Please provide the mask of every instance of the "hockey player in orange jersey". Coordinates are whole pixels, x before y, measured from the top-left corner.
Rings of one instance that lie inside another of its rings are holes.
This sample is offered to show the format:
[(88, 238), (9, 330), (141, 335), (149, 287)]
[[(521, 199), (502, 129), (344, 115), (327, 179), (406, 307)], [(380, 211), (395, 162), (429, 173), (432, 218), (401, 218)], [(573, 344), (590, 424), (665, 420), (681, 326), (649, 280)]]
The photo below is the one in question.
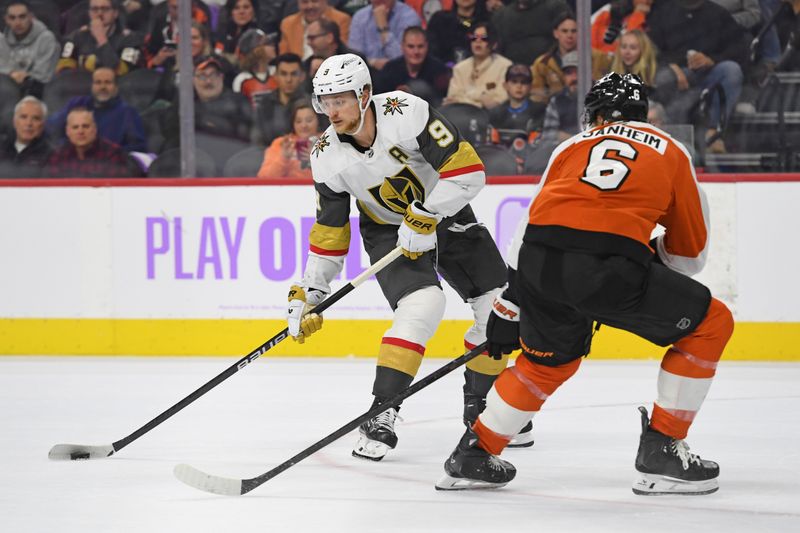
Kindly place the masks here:
[[(612, 73), (595, 83), (584, 100), (587, 129), (555, 148), (530, 207), (529, 218), (522, 222), (509, 255), (510, 272), (508, 288), (497, 298), (488, 325), (489, 354), (497, 356), (522, 348), (515, 364), (502, 372), (487, 397), (487, 406), (445, 463), (445, 475), (437, 484), (437, 489), (450, 490), (502, 487), (516, 476), (515, 466), (497, 457), (520, 427), (528, 423), (553, 393), (576, 372), (583, 357), (589, 354), (593, 332), (602, 324), (626, 330), (668, 349), (661, 362), (652, 417), (640, 406), (642, 425), (633, 490), (636, 494), (707, 494), (718, 490), (719, 465), (691, 453), (684, 439), (709, 389), (724, 348), (733, 331), (732, 313), (701, 284), (689, 277), (703, 269), (708, 243), (708, 213), (704, 194), (697, 183), (689, 154), (681, 144), (646, 121), (648, 105), (645, 87), (637, 76)], [(650, 240), (657, 223), (667, 232)]]

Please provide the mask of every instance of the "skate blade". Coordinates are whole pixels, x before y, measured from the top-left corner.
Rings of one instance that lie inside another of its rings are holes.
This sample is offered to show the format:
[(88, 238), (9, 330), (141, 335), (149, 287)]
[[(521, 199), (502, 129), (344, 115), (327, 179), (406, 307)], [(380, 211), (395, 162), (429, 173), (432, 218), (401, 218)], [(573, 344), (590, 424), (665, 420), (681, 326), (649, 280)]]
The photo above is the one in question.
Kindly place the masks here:
[(486, 490), (497, 489), (505, 486), (508, 483), (494, 483), (483, 481), (464, 478), (456, 478), (446, 474), (434, 485), (436, 490), (450, 491), (465, 490)]
[(513, 437), (509, 443), (508, 442), (507, 448), (525, 448), (533, 446), (534, 442), (534, 437), (532, 431), (523, 433), (519, 433)]
[(362, 459), (377, 461), (381, 461), (391, 448), (387, 445), (379, 441), (372, 440), (361, 434), (352, 452), (352, 456)]
[(654, 495), (704, 495), (714, 493), (719, 489), (718, 478), (700, 481), (688, 481), (666, 476), (637, 472), (637, 476), (634, 481), (632, 486), (632, 490), (635, 494), (647, 496)]

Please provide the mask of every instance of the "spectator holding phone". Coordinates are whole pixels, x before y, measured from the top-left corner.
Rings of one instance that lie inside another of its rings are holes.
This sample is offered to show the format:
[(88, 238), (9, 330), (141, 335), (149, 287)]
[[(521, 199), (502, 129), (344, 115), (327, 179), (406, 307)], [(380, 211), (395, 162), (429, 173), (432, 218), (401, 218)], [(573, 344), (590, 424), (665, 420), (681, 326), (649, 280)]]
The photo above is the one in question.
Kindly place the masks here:
[(312, 178), (311, 169), (309, 163), (311, 151), (317, 138), (321, 135), (318, 118), (310, 102), (306, 99), (296, 100), (292, 106), (291, 111), (292, 132), (276, 138), (266, 150), (264, 160), (257, 174), (258, 178), (278, 178), (282, 177), (295, 178)]

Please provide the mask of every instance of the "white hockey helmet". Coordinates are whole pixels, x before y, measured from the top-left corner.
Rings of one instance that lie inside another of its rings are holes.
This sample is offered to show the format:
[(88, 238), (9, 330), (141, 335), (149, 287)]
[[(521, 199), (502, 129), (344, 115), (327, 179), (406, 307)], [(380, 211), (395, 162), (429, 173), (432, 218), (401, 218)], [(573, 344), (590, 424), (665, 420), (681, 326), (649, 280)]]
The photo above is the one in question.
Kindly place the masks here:
[[(361, 113), (361, 121), (363, 125), (363, 117), (369, 103), (362, 105), (361, 100), (366, 86), (372, 87), (371, 78), (368, 67), (364, 59), (354, 54), (343, 54), (331, 56), (320, 65), (312, 81), (313, 89), (312, 103), (316, 112), (327, 115), (326, 107), (320, 97), (328, 95), (353, 91), (359, 101), (359, 106)], [(355, 134), (362, 128), (359, 126)]]

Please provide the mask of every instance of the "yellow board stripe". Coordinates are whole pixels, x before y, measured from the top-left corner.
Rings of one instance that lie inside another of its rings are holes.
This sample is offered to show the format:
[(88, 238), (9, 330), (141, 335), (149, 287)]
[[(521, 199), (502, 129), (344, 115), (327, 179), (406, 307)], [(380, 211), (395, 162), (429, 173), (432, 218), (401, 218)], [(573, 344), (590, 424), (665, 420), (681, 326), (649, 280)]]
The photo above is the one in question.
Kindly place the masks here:
[[(248, 320), (44, 319), (0, 319), (0, 355), (210, 355), (243, 356), (286, 327), (284, 320)], [(328, 320), (322, 330), (301, 345), (287, 339), (268, 353), (281, 356), (375, 357), (384, 333), (390, 326), (389, 320)], [(779, 361), (800, 361), (800, 323), (769, 323), (737, 322), (732, 338), (723, 356), (723, 360)], [(626, 332), (603, 326), (595, 337), (591, 359), (660, 359), (665, 350)], [(426, 357), (454, 357), (466, 351), (463, 345), (463, 335), (472, 323), (465, 320), (448, 320), (442, 322), (436, 334), (426, 345)]]

